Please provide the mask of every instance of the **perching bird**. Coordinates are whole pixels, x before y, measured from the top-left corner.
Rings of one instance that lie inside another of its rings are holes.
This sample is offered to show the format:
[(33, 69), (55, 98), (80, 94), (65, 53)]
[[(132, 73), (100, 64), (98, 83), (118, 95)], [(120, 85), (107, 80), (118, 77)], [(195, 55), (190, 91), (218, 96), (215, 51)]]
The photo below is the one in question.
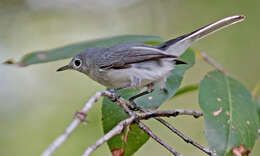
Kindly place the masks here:
[(244, 20), (246, 16), (240, 15), (235, 15), (230, 17), (225, 18), (203, 27), (197, 30), (174, 39), (172, 39), (156, 46), (147, 45), (138, 43), (126, 43), (104, 48), (88, 48), (74, 57), (69, 64), (58, 69), (57, 71), (63, 71), (68, 69), (72, 69), (83, 73), (103, 85), (113, 90), (117, 90), (127, 88), (142, 88), (146, 86), (148, 87), (147, 93), (152, 91), (154, 85), (158, 85), (164, 89), (167, 78), (176, 65), (186, 63), (178, 60), (178, 57), (185, 52), (186, 49), (191, 46), (192, 43), (216, 31), (228, 26)]

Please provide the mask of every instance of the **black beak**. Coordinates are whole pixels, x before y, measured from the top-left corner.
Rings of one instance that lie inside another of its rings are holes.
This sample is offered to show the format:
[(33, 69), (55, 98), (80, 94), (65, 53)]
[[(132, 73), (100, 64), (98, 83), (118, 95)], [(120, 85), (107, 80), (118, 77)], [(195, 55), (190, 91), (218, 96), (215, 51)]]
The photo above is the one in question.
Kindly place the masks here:
[(68, 65), (67, 65), (62, 67), (58, 69), (57, 68), (57, 72), (67, 70), (72, 68)]

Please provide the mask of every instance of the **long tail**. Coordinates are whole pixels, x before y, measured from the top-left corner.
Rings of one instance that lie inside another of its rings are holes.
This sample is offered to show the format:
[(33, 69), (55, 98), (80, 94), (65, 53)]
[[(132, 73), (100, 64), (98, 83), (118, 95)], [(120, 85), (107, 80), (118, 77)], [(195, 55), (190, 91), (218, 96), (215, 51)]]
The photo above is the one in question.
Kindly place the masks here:
[(203, 27), (197, 30), (179, 37), (165, 42), (156, 47), (162, 50), (166, 51), (172, 54), (179, 56), (183, 53), (184, 53), (187, 48), (194, 42), (203, 38), (215, 32), (233, 24), (243, 21), (245, 18), (245, 16), (241, 15), (236, 15), (228, 17), (217, 21), (213, 23)]

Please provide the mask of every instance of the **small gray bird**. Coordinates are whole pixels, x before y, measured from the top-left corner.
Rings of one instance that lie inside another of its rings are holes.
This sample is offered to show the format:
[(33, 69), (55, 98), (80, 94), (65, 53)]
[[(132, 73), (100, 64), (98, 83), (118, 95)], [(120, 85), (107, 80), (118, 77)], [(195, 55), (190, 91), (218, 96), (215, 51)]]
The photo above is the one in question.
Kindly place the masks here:
[(147, 45), (138, 43), (127, 43), (109, 47), (101, 48), (89, 48), (75, 56), (68, 65), (61, 67), (56, 71), (63, 71), (68, 69), (72, 69), (81, 72), (85, 74), (94, 80), (107, 87), (112, 88), (111, 91), (127, 88), (139, 88), (148, 87), (147, 91), (136, 96), (135, 98), (139, 97), (152, 91), (154, 85), (159, 85), (161, 89), (165, 88), (165, 83), (172, 70), (179, 64), (186, 64), (178, 59), (179, 56), (184, 53), (187, 48), (191, 46), (192, 43), (214, 32), (228, 26), (244, 20), (246, 16), (240, 15), (233, 15), (235, 16), (228, 17), (203, 27), (197, 30), (179, 37), (165, 42), (156, 46)]

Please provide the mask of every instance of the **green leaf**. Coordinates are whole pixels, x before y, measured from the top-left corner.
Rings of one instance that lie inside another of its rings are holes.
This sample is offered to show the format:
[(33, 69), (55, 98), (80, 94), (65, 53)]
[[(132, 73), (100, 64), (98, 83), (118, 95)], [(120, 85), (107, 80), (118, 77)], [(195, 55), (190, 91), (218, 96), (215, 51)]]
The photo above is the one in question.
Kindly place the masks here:
[(199, 86), (198, 84), (195, 84), (191, 85), (185, 86), (181, 88), (177, 91), (173, 97), (174, 97), (187, 93), (192, 92), (198, 90)]
[[(136, 100), (137, 105), (142, 106), (146, 108), (156, 108), (158, 107), (175, 94), (180, 85), (183, 78), (184, 72), (193, 65), (195, 61), (195, 57), (193, 52), (190, 48), (179, 58), (189, 64), (185, 65), (181, 65), (177, 66), (175, 70), (173, 70), (172, 75), (168, 78), (166, 86), (168, 93), (165, 93), (157, 88), (154, 92), (146, 96), (141, 97)], [(150, 137), (145, 133), (135, 124), (133, 124), (122, 134), (114, 137), (108, 141), (108, 146), (112, 152), (116, 150), (120, 151), (120, 152), (124, 151), (124, 156), (133, 155)], [(103, 129), (105, 134), (114, 127), (118, 123), (124, 119), (128, 117), (128, 116), (116, 103), (112, 103), (108, 98), (104, 98), (102, 106), (102, 111)], [(140, 89), (133, 89), (129, 90), (122, 90), (118, 92), (121, 96), (127, 99), (135, 95), (140, 92)], [(127, 139), (123, 139), (122, 135), (124, 135)]]
[(232, 148), (242, 146), (249, 150), (252, 150), (257, 136), (257, 131), (259, 124), (255, 103), (252, 98), (251, 93), (239, 82), (232, 78), (227, 76), (222, 73), (217, 71), (212, 71), (214, 72), (209, 72), (201, 82), (199, 92), (199, 103), (204, 113), (205, 123), (205, 132), (206, 138), (211, 149), (216, 151), (218, 155), (223, 156), (229, 155), (230, 156), (232, 155)]
[(93, 40), (80, 42), (78, 43), (71, 44), (61, 47), (56, 48), (54, 49), (37, 51), (27, 54), (24, 56), (22, 58), (19, 62), (15, 62), (12, 60), (8, 60), (3, 63), (8, 64), (16, 64), (20, 66), (27, 66), (33, 64), (44, 63), (52, 61), (55, 61), (63, 59), (70, 58), (74, 56), (83, 50), (87, 48), (95, 47), (99, 47), (110, 46), (123, 43), (135, 43), (158, 44), (162, 42), (162, 38), (158, 37), (159, 36), (133, 35), (123, 35), (121, 36), (117, 36), (100, 39)]

